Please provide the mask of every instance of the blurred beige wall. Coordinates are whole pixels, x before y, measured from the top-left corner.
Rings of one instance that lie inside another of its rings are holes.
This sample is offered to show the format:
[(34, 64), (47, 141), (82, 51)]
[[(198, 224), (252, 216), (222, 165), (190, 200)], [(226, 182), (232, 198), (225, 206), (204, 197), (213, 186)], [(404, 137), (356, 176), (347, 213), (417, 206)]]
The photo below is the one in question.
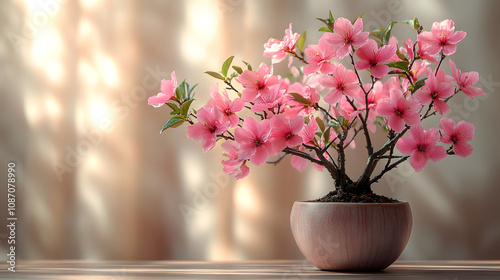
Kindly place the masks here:
[[(332, 185), (327, 176), (310, 167), (302, 174), (297, 173), (286, 160), (279, 166), (253, 167), (249, 176), (240, 182), (222, 173), (220, 146), (204, 155), (199, 142), (187, 141), (185, 127), (159, 135), (159, 130), (168, 116), (168, 111), (147, 106), (147, 97), (158, 92), (160, 80), (175, 70), (179, 79), (197, 83), (197, 108), (208, 100), (208, 87), (214, 82), (204, 71), (218, 69), (225, 58), (235, 54), (235, 62), (247, 61), (256, 66), (262, 61), (271, 62), (262, 57), (263, 45), (270, 37), (281, 38), (290, 21), (295, 32), (308, 31), (308, 44), (319, 38), (315, 32), (321, 25), (315, 17), (325, 17), (330, 8), (336, 17), (354, 18), (364, 13), (365, 27), (376, 28), (393, 21), (417, 17), (427, 30), (435, 20), (453, 19), (458, 30), (464, 30), (469, 34), (459, 45), (453, 59), (463, 71), (479, 71), (486, 96), (472, 101), (466, 98), (454, 100), (450, 115), (476, 124), (473, 155), (465, 159), (450, 157), (438, 164), (431, 164), (418, 175), (405, 165), (374, 187), (377, 192), (411, 203), (414, 216), (413, 234), (402, 259), (500, 259), (499, 148), (498, 150), (500, 89), (498, 18), (499, 1), (297, 1), (236, 0), (142, 1), (96, 1), (42, 0), (38, 1), (0, 1), (0, 134), (1, 182), (7, 182), (6, 166), (9, 161), (17, 162), (18, 254), (22, 258), (77, 259), (188, 259), (225, 260), (303, 258), (293, 240), (289, 227), (289, 214), (293, 201), (313, 199), (328, 193)], [(348, 168), (356, 175), (365, 160), (358, 151), (352, 152)], [(7, 256), (6, 228), (0, 225), (0, 259)], [(0, 188), (0, 221), (6, 221), (6, 188)], [(396, 26), (395, 34), (409, 34), (406, 26)], [(285, 75), (284, 62), (275, 71)]]

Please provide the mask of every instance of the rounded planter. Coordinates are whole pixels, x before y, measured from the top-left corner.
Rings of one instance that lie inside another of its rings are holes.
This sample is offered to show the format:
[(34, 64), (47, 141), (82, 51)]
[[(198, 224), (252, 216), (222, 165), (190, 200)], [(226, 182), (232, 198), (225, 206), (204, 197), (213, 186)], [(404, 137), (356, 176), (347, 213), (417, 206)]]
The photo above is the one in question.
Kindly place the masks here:
[(408, 202), (387, 203), (352, 203), (296, 201), (293, 205), (290, 218), (292, 233), (299, 248), (303, 255), (316, 267), (323, 270), (350, 271), (366, 271), (381, 270), (392, 264), (402, 253), (409, 239), (412, 226), (412, 219), (411, 210)]

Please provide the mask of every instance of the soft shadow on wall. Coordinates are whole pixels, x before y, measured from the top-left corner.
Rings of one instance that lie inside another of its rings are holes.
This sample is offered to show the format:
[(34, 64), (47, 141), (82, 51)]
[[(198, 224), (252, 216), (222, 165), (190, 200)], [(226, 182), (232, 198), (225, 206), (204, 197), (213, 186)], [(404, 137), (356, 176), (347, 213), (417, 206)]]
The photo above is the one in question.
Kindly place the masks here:
[[(287, 160), (275, 167), (253, 167), (248, 178), (238, 181), (222, 173), (220, 146), (204, 155), (199, 143), (187, 140), (184, 127), (159, 135), (159, 130), (168, 115), (167, 111), (146, 106), (147, 97), (158, 92), (160, 80), (175, 70), (179, 80), (187, 79), (192, 84), (197, 83), (197, 107), (203, 106), (208, 99), (208, 88), (215, 81), (202, 72), (217, 69), (228, 56), (235, 55), (235, 62), (247, 61), (256, 67), (262, 60), (269, 64), (270, 60), (262, 57), (263, 45), (270, 37), (281, 38), (290, 21), (295, 32), (308, 31), (308, 44), (319, 38), (314, 32), (321, 24), (313, 18), (324, 17), (330, 8), (335, 17), (354, 18), (364, 13), (365, 26), (373, 28), (417, 16), (426, 29), (435, 21), (449, 18), (454, 20), (458, 29), (467, 31), (468, 35), (452, 59), (466, 71), (479, 71), (482, 76), (481, 84), (488, 94), (484, 99), (454, 101), (451, 114), (476, 124), (475, 153), (469, 159), (451, 158), (442, 164), (432, 164), (418, 175), (405, 165), (375, 188), (377, 192), (411, 202), (414, 215), (414, 229), (403, 259), (498, 259), (500, 208), (492, 198), (500, 196), (495, 170), (499, 149), (492, 149), (499, 134), (494, 120), (500, 76), (491, 61), (498, 61), (498, 54), (494, 51), (499, 39), (488, 35), (496, 31), (494, 11), (500, 7), (495, 2), (441, 1), (422, 1), (415, 3), (393, 0), (374, 3), (370, 1), (253, 1), (231, 0), (197, 1), (53, 1), (17, 1), (0, 3), (2, 32), (0, 48), (2, 63), (1, 73), (2, 111), (10, 117), (1, 120), (2, 144), (0, 149), (3, 161), (17, 160), (19, 169), (20, 256), (24, 258), (87, 259), (206, 259), (210, 260), (292, 258), (302, 258), (290, 233), (289, 214), (293, 201), (317, 198), (328, 192), (331, 184), (327, 174), (320, 173), (309, 167), (302, 175), (295, 171)], [(355, 151), (349, 168), (356, 174), (365, 160), (361, 152)], [(276, 65), (276, 73), (285, 74), (286, 64)], [(395, 34), (407, 34), (404, 26), (397, 26)], [(1, 242), (3, 253), (7, 242)]]

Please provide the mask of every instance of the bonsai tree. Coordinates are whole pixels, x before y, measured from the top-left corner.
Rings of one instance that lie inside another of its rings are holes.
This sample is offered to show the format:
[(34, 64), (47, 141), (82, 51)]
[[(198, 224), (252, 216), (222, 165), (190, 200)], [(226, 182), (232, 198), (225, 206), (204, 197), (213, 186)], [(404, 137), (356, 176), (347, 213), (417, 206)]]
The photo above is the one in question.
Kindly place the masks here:
[[(472, 153), (472, 148), (468, 143), (474, 136), (474, 125), (463, 121), (457, 123), (443, 115), (449, 112), (448, 101), (460, 94), (465, 94), (471, 98), (485, 93), (474, 85), (478, 80), (478, 72), (462, 72), (449, 57), (456, 52), (456, 46), (467, 34), (463, 31), (455, 31), (454, 21), (448, 19), (433, 23), (430, 31), (424, 31), (417, 19), (390, 23), (386, 28), (380, 28), (371, 32), (363, 31), (363, 21), (361, 17), (351, 21), (342, 17), (335, 20), (330, 12), (328, 19), (318, 19), (325, 24), (318, 30), (324, 33), (316, 44), (305, 45), (306, 32), (299, 34), (293, 32), (291, 22), (282, 40), (271, 38), (264, 46), (264, 56), (272, 59), (272, 64), (261, 63), (256, 70), (244, 60), (245, 67), (232, 65), (234, 56), (227, 58), (219, 72), (207, 71), (209, 75), (221, 81), (209, 89), (210, 101), (198, 110), (190, 109), (194, 98), (193, 87), (184, 81), (179, 84), (173, 71), (170, 80), (162, 80), (160, 93), (149, 98), (148, 104), (158, 107), (165, 105), (171, 109), (171, 116), (162, 128), (161, 132), (188, 122), (187, 137), (201, 142), (204, 153), (210, 151), (220, 139), (226, 157), (222, 162), (224, 171), (240, 180), (249, 174), (249, 165), (277, 164), (289, 155), (292, 165), (302, 172), (310, 161), (317, 170), (327, 170), (335, 183), (335, 189), (321, 201), (336, 201), (388, 202), (393, 200), (373, 194), (371, 186), (396, 167), (407, 160), (418, 173), (430, 161), (436, 162), (450, 155), (465, 157)], [(349, 177), (346, 167), (346, 149), (357, 147), (355, 141), (360, 137), (364, 139), (367, 160), (362, 175), (357, 179)], [(415, 31), (416, 37), (399, 40), (390, 34), (397, 22), (407, 24)], [(288, 57), (290, 73), (287, 77), (273, 74), (273, 64), (279, 63)], [(379, 147), (374, 146), (372, 139), (376, 130), (384, 130), (388, 140)], [(440, 118), (439, 128), (423, 129), (424, 121), (434, 117)], [(441, 68), (446, 59), (449, 63), (451, 75), (445, 73)], [(293, 60), (298, 60), (302, 67), (292, 66)], [(224, 88), (218, 89), (222, 81)]]

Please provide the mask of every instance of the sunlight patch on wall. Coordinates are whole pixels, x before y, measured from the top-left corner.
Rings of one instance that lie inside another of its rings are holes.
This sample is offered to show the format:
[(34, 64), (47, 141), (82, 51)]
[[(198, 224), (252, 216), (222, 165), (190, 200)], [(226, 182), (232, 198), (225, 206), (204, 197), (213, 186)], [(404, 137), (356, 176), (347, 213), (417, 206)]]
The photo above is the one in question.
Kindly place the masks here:
[(101, 54), (97, 59), (98, 63), (99, 63), (98, 67), (100, 70), (104, 83), (108, 86), (114, 87), (118, 86), (119, 81), (119, 77), (118, 70), (114, 61), (109, 57)]
[(200, 61), (210, 64), (210, 61), (214, 61), (213, 53), (207, 51), (213, 49), (208, 46), (214, 42), (219, 29), (220, 14), (215, 3), (209, 1), (195, 0), (186, 1), (186, 10), (187, 24), (181, 34), (180, 49), (184, 59), (190, 63), (200, 63)]
[(261, 217), (263, 208), (262, 201), (258, 196), (252, 185), (244, 181), (237, 181), (233, 193), (233, 205), (234, 209), (233, 224), (234, 243), (235, 257), (241, 260), (249, 258), (245, 253), (248, 252), (248, 248), (253, 246), (256, 239), (255, 237), (259, 229), (255, 227), (255, 225)]
[(63, 56), (63, 43), (60, 35), (55, 29), (51, 28), (52, 29), (46, 29), (40, 30), (35, 38), (33, 39), (31, 49), (31, 63), (41, 71), (45, 72), (46, 77), (53, 83), (60, 82), (64, 79), (63, 72), (63, 68), (60, 61)]
[(86, 10), (89, 10), (97, 8), (97, 7), (100, 3), (100, 1), (98, 0), (81, 0), (80, 3), (81, 7)]
[(78, 67), (79, 79), (86, 82), (81, 84), (82, 91), (83, 90), (85, 90), (97, 88), (98, 82), (98, 75), (95, 70), (93, 66), (90, 64), (88, 60), (82, 59), (78, 62)]
[(110, 113), (108, 108), (106, 105), (107, 103), (100, 99), (95, 98), (95, 99), (90, 102), (89, 101), (88, 109), (90, 113), (90, 117), (92, 121), (92, 125), (98, 129), (101, 125), (103, 121), (112, 119), (111, 118)]
[(180, 157), (179, 157), (181, 176), (183, 184), (186, 188), (184, 193), (191, 194), (199, 190), (201, 191), (206, 178), (206, 174), (207, 174), (204, 163), (200, 156), (199, 150), (187, 149), (183, 149)]
[(49, 117), (50, 117), (53, 119), (59, 119), (59, 118), (61, 115), (61, 109), (59, 104), (55, 98), (53, 96), (49, 95), (49, 96), (45, 98), (45, 108)]
[(234, 195), (233, 199), (234, 207), (236, 211), (247, 217), (255, 218), (259, 217), (262, 213), (262, 201), (257, 196), (257, 194), (252, 186), (246, 182), (242, 182), (238, 181), (235, 186), (234, 191)]
[(31, 94), (25, 94), (23, 103), (24, 103), (24, 111), (26, 119), (28, 123), (31, 127), (37, 126), (41, 121), (42, 119), (42, 115), (41, 108), (36, 101), (36, 100), (33, 99)]

